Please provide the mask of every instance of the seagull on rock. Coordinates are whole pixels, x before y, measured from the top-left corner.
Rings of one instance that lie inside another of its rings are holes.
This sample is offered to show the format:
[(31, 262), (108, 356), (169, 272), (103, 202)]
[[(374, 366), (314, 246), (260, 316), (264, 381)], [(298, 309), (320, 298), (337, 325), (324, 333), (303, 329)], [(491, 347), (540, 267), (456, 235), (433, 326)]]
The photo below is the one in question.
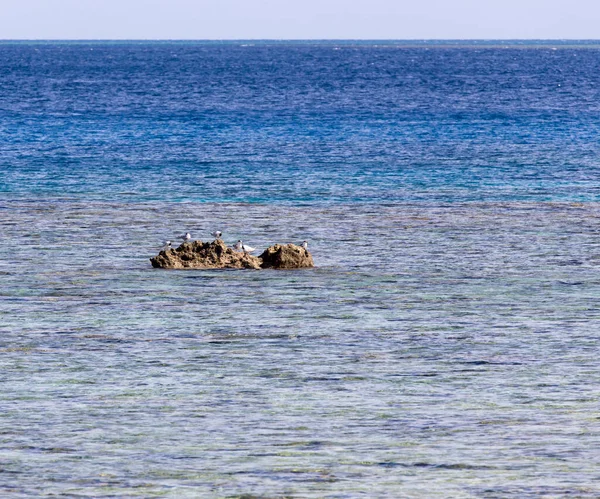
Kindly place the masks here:
[(255, 251), (256, 251), (256, 249), (244, 244), (243, 244), (242, 240), (238, 240), (238, 241), (234, 246), (233, 248), (238, 251), (242, 251), (245, 253), (251, 253)]
[(308, 243), (305, 239), (301, 245), (302, 248), (306, 250), (308, 249)]
[(188, 232), (187, 232), (183, 235), (179, 238), (183, 240), (183, 242), (189, 242), (191, 239), (191, 234)]
[(210, 234), (217, 239), (220, 239), (222, 235), (222, 232), (220, 231), (215, 231)]
[(171, 249), (171, 244), (172, 244), (170, 240), (167, 240), (163, 242), (163, 245), (162, 250), (167, 250)]

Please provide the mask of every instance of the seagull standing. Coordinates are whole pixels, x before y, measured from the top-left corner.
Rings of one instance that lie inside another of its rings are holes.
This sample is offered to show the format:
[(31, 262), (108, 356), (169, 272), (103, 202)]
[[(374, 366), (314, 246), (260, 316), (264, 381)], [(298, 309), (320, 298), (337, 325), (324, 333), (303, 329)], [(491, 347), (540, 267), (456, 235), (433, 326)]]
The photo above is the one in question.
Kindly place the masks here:
[(305, 239), (301, 245), (302, 248), (306, 250), (308, 249), (308, 243)]
[(238, 240), (238, 242), (234, 245), (234, 249), (238, 251), (244, 251), (244, 253), (251, 253), (255, 251), (256, 251), (256, 249), (244, 244), (243, 244), (242, 240)]
[(179, 238), (183, 240), (183, 242), (189, 242), (191, 239), (191, 234), (188, 232), (187, 232), (183, 235)]
[(217, 239), (220, 239), (222, 235), (222, 232), (220, 231), (215, 231), (210, 234)]
[(167, 240), (163, 242), (163, 245), (161, 249), (163, 251), (168, 250), (172, 248), (171, 245), (171, 241), (169, 240)]

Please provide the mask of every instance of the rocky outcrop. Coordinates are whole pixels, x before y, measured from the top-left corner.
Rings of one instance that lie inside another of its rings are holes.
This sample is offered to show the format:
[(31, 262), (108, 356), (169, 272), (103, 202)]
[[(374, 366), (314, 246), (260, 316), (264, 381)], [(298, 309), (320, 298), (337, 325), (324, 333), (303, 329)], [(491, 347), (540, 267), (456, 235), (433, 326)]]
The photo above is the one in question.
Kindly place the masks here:
[(221, 240), (218, 239), (211, 243), (199, 241), (185, 242), (175, 249), (169, 249), (161, 251), (157, 256), (150, 259), (152, 266), (156, 268), (179, 269), (214, 269), (218, 268), (257, 269), (261, 268), (262, 261), (257, 257), (241, 252), (237, 252), (230, 248)]
[(238, 252), (227, 246), (222, 240), (218, 239), (211, 243), (199, 241), (185, 242), (178, 247), (161, 251), (158, 255), (150, 259), (153, 267), (168, 269), (214, 269), (223, 268), (246, 269), (257, 269), (266, 268), (285, 269), (308, 268), (314, 266), (312, 257), (308, 251), (301, 247), (292, 244), (284, 245), (277, 244), (268, 248), (258, 257), (242, 252)]
[(306, 268), (314, 267), (314, 263), (312, 257), (308, 251), (302, 247), (292, 244), (283, 245), (277, 244), (266, 249), (259, 257), (262, 261), (261, 268), (289, 269)]

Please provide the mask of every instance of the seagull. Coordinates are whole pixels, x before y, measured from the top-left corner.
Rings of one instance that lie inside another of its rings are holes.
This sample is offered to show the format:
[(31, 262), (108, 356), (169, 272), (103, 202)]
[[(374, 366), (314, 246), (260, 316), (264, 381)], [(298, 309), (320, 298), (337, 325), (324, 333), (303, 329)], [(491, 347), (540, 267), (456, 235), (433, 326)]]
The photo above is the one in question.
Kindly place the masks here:
[(171, 241), (169, 240), (167, 240), (163, 242), (163, 248), (161, 249), (166, 250), (171, 249)]
[(222, 235), (222, 232), (220, 231), (215, 231), (210, 234), (217, 239), (220, 239)]
[(188, 232), (186, 232), (185, 235), (180, 236), (180, 240), (181, 239), (185, 242), (189, 242), (191, 239), (191, 234)]
[(306, 250), (308, 249), (308, 243), (305, 239), (301, 245), (302, 248)]
[(242, 240), (238, 240), (238, 241), (234, 246), (233, 248), (238, 251), (244, 251), (244, 253), (251, 253), (255, 251), (256, 251), (256, 249), (244, 244), (243, 244)]

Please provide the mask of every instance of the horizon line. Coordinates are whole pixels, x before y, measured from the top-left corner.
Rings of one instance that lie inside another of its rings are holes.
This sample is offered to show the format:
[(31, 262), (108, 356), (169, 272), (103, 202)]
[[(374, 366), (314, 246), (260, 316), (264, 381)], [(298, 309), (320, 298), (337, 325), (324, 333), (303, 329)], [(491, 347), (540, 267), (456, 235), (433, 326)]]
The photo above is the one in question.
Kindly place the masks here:
[(72, 42), (94, 42), (135, 41), (143, 42), (148, 41), (181, 42), (246, 42), (250, 41), (255, 42), (345, 42), (350, 41), (375, 42), (484, 42), (600, 42), (600, 38), (88, 38), (0, 38), (0, 42), (14, 41), (19, 42), (67, 41)]

